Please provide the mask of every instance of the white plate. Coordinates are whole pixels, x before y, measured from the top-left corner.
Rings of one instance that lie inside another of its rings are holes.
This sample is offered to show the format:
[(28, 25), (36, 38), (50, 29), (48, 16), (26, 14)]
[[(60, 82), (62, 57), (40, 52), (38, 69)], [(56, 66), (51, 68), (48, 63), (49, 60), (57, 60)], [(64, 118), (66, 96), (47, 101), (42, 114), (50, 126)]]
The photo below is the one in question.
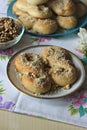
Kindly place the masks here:
[(61, 88), (57, 91), (56, 92), (48, 93), (41, 95), (36, 95), (30, 92), (30, 91), (23, 87), (23, 85), (22, 85), (20, 80), (17, 76), (17, 73), (14, 66), (14, 58), (20, 53), (26, 52), (40, 54), (41, 50), (47, 45), (42, 45), (40, 46), (35, 46), (26, 48), (20, 51), (13, 56), (9, 61), (7, 67), (7, 73), (8, 77), (11, 82), (16, 88), (22, 92), (27, 94), (28, 95), (35, 97), (49, 99), (62, 97), (70, 94), (74, 92), (81, 87), (84, 81), (85, 77), (85, 72), (84, 67), (81, 61), (77, 56), (70, 52), (69, 52), (72, 58), (74, 64), (78, 70), (78, 74), (79, 76), (77, 80), (70, 88), (71, 89), (66, 90), (66, 89)]

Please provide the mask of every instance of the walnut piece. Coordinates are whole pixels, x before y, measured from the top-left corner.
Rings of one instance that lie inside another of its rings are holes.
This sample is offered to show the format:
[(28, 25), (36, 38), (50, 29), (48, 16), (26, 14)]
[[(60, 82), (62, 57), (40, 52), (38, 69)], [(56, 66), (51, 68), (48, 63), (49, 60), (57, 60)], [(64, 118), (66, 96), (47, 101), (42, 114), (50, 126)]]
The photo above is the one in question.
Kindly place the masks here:
[(0, 42), (6, 42), (12, 40), (16, 37), (17, 37), (19, 32), (19, 28), (17, 24), (15, 24), (14, 20), (10, 18), (0, 18)]

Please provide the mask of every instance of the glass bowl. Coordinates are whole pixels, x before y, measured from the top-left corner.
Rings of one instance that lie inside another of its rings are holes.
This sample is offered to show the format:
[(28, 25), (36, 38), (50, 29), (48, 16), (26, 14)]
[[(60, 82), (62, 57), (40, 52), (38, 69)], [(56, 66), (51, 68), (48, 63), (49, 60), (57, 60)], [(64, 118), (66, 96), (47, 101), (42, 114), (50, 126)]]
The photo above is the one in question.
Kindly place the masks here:
[(14, 39), (6, 41), (7, 42), (0, 42), (0, 50), (3, 50), (11, 47), (15, 45), (15, 44), (19, 44), (18, 43), (22, 37), (24, 33), (25, 28), (24, 27), (24, 26), (21, 21), (15, 18), (9, 17), (0, 17), (3, 18), (9, 18), (13, 20), (15, 25), (19, 26), (18, 27), (18, 34)]

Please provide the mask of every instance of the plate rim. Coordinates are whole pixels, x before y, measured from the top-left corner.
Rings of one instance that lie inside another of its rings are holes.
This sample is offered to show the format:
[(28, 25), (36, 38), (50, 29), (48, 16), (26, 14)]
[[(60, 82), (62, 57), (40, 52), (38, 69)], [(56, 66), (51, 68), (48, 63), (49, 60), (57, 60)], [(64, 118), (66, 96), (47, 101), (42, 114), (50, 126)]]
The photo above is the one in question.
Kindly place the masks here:
[[(39, 34), (30, 32), (26, 30), (25, 31), (26, 33), (34, 37), (60, 37), (69, 35), (77, 32), (77, 30), (78, 32), (80, 28), (85, 26), (87, 23), (87, 15), (86, 13), (85, 18), (84, 23), (83, 21), (79, 27), (79, 25), (74, 28), (67, 31), (66, 29), (66, 31), (62, 33), (58, 33), (46, 34)], [(17, 18), (17, 16), (12, 10), (13, 4), (18, 0), (13, 0), (9, 5), (7, 11), (7, 16), (14, 17), (12, 18)], [(9, 15), (10, 14), (12, 15)], [(84, 17), (84, 16), (83, 15), (83, 17)]]
[[(26, 89), (24, 90), (22, 89), (16, 85), (11, 79), (9, 72), (9, 70), (11, 62), (13, 62), (14, 58), (19, 54), (27, 49), (35, 48), (40, 47), (53, 46), (55, 45), (34, 45), (36, 46), (31, 46), (24, 48), (13, 55), (10, 59), (7, 64), (7, 75), (9, 80), (13, 85), (13, 86), (21, 92), (29, 96), (37, 98), (46, 99), (55, 99), (67, 96), (71, 95), (73, 93), (79, 89), (80, 89), (80, 88), (84, 82), (85, 80), (86, 75), (84, 66), (80, 58), (76, 55), (70, 51), (66, 49), (64, 50), (67, 50), (71, 55), (72, 53), (72, 57), (73, 56), (77, 59), (78, 59), (83, 69), (83, 75), (84, 73), (83, 78), (83, 79), (80, 85), (74, 90), (68, 94), (67, 93), (61, 96), (51, 97), (47, 97), (41, 96), (41, 97), (36, 95), (31, 92), (29, 93), (25, 91), (26, 90), (28, 90), (25, 88), (23, 89)], [(62, 47), (61, 47), (61, 48), (65, 49)]]

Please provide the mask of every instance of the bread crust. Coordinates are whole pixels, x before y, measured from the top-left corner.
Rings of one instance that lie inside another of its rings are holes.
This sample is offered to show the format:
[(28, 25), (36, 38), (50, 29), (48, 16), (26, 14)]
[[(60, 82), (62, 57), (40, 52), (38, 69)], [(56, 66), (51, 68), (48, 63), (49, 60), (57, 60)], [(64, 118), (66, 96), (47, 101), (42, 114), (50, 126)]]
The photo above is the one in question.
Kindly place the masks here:
[(48, 2), (48, 6), (52, 8), (51, 9), (58, 15), (67, 16), (73, 15), (75, 13), (76, 9), (76, 7), (73, 1), (71, 0), (52, 0)]
[(67, 52), (68, 51), (60, 47), (56, 46), (49, 46), (47, 47), (46, 47), (42, 50), (41, 55), (45, 61), (47, 63), (52, 67), (56, 66), (58, 63), (59, 59), (70, 60), (71, 59), (70, 54)]
[(49, 34), (54, 33), (57, 29), (58, 25), (57, 27), (57, 22), (56, 21), (51, 19), (47, 19), (43, 20), (40, 19), (36, 21), (33, 26), (33, 31), (38, 33), (41, 34)]
[(71, 29), (75, 27), (76, 27), (76, 26), (78, 22), (77, 18), (74, 16), (62, 17), (64, 16), (57, 16), (57, 20), (58, 24), (61, 28), (67, 29)]
[(27, 75), (23, 75), (21, 81), (22, 79), (22, 82), (23, 86), (33, 93), (39, 94), (43, 94), (49, 91), (50, 91), (51, 87), (51, 81), (49, 76), (45, 74), (41, 74), (40, 72), (40, 78), (39, 76), (37, 77), (33, 76), (35, 77)]
[(57, 65), (55, 66), (57, 67), (52, 67), (50, 71), (50, 76), (51, 74), (52, 78), (56, 84), (63, 87), (68, 87), (66, 86), (70, 87), (70, 85), (74, 83), (76, 81), (77, 77), (77, 73), (76, 68), (67, 62), (67, 60), (61, 60), (63, 59), (59, 60)]
[(23, 23), (26, 29), (28, 30), (32, 28), (34, 24), (37, 19), (33, 17), (26, 13), (22, 13), (19, 17), (18, 19), (20, 19)]
[(16, 70), (22, 74), (28, 74), (30, 72), (36, 74), (40, 73), (40, 70), (42, 73), (44, 66), (44, 61), (43, 60), (39, 55), (31, 53), (22, 53), (24, 54), (17, 55), (14, 60), (14, 63)]

